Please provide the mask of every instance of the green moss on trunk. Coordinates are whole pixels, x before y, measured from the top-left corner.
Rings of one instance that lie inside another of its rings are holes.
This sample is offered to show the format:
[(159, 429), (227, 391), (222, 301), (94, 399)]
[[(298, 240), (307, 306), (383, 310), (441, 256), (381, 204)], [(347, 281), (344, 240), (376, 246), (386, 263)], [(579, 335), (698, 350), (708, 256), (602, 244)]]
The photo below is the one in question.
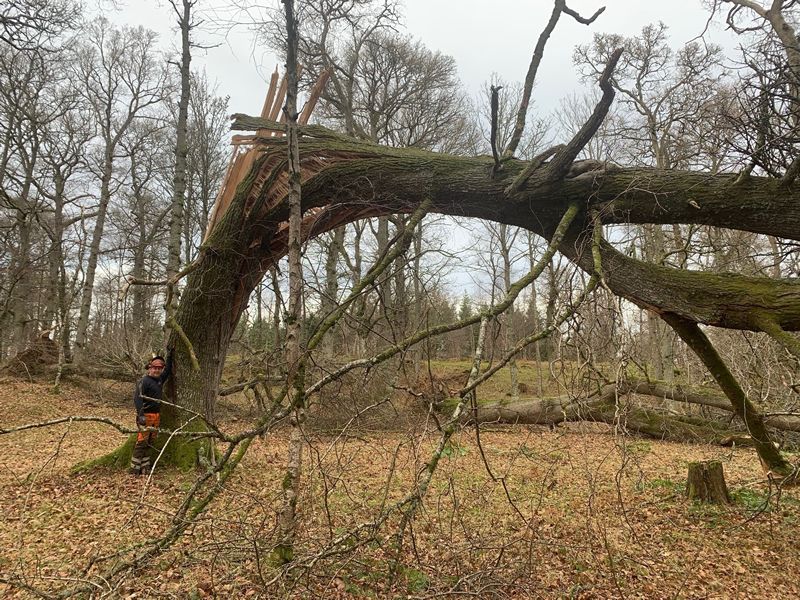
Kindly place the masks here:
[[(205, 466), (211, 462), (211, 452), (215, 452), (214, 459), (218, 458), (218, 452), (211, 439), (190, 440), (185, 436), (174, 436), (170, 439), (169, 434), (161, 433), (157, 438), (154, 447), (151, 451), (151, 464), (155, 464), (156, 458), (159, 458), (156, 468), (175, 467), (183, 471), (187, 471), (199, 466)], [(132, 453), (136, 442), (137, 434), (131, 434), (121, 446), (109, 453), (98, 458), (82, 462), (74, 466), (71, 471), (74, 474), (87, 472), (96, 468), (103, 468), (127, 470), (130, 466)], [(207, 430), (203, 424), (190, 423), (180, 431), (202, 432)], [(163, 453), (158, 457), (162, 449)]]
[(72, 474), (77, 474), (87, 472), (96, 468), (126, 469), (130, 467), (132, 453), (136, 442), (137, 434), (131, 434), (122, 445), (113, 451), (96, 459), (86, 461), (76, 464), (71, 470)]
[[(192, 469), (197, 466), (205, 466), (212, 461), (212, 452), (216, 453), (216, 449), (211, 438), (191, 439), (185, 435), (176, 435), (170, 438), (168, 434), (160, 434), (156, 441), (152, 461), (163, 450), (157, 466), (172, 466), (184, 471)], [(181, 428), (181, 432), (205, 432), (209, 429), (200, 421), (191, 421)]]

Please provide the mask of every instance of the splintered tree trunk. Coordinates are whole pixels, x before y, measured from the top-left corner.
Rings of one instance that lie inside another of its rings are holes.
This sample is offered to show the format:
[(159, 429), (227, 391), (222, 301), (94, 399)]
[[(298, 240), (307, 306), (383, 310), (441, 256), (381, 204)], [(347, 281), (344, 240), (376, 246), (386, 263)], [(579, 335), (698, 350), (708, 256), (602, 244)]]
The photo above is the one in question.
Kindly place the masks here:
[(687, 482), (687, 495), (690, 500), (695, 500), (703, 503), (730, 504), (731, 500), (725, 481), (722, 464), (718, 461), (703, 461), (689, 463)]

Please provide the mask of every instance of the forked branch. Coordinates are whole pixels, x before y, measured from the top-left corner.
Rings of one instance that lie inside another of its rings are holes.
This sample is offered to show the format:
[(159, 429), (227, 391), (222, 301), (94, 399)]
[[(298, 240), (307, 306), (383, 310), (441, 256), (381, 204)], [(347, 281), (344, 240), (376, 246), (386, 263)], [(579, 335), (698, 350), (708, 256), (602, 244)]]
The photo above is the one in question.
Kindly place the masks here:
[(544, 53), (545, 46), (559, 19), (562, 12), (567, 14), (580, 23), (587, 25), (591, 24), (606, 8), (601, 6), (589, 19), (585, 18), (566, 6), (566, 0), (555, 0), (554, 7), (548, 22), (538, 39), (526, 77), (524, 84), (523, 93), (518, 111), (514, 130), (509, 143), (503, 154), (503, 159), (507, 159), (513, 156), (520, 142), (525, 128), (526, 118), (534, 82)]

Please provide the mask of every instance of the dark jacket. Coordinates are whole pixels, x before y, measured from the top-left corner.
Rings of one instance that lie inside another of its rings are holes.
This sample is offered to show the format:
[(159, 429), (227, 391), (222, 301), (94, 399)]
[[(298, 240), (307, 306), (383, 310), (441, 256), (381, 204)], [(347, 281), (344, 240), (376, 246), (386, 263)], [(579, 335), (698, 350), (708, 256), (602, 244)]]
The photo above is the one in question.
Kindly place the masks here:
[(171, 374), (172, 366), (172, 352), (166, 359), (165, 367), (160, 376), (156, 378), (146, 375), (137, 382), (133, 397), (138, 417), (145, 413), (159, 413), (163, 390), (163, 384), (167, 381)]

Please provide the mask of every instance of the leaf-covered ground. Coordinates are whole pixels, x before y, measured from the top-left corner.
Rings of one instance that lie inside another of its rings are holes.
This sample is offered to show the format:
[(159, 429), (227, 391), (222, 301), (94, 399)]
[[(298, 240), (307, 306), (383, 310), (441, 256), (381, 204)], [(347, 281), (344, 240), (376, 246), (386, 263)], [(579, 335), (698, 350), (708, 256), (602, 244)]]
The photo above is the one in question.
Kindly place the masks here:
[[(620, 436), (599, 427), (483, 429), (478, 445), (474, 429), (461, 431), (447, 448), (421, 511), (400, 543), (397, 518), (388, 520), (375, 541), (354, 551), (320, 559), (311, 570), (298, 570), (278, 579), (268, 556), (274, 542), (287, 435), (282, 430), (257, 441), (233, 478), (202, 520), (168, 551), (122, 577), (105, 583), (94, 576), (126, 556), (125, 550), (162, 532), (193, 478), (191, 474), (157, 471), (150, 483), (122, 472), (102, 470), (80, 475), (69, 474), (72, 465), (115, 449), (125, 438), (107, 425), (77, 423), (0, 435), (0, 579), (51, 592), (89, 581), (96, 597), (175, 598), (199, 597), (420, 598), (445, 597), (556, 598), (787, 598), (800, 597), (799, 491), (770, 489), (753, 450), (683, 445)], [(297, 561), (307, 562), (334, 537), (374, 517), (380, 509), (405, 495), (438, 439), (432, 420), (427, 430), (351, 432), (341, 436), (308, 432), (300, 510), (302, 525), (297, 546)], [(99, 382), (70, 383), (56, 396), (48, 384), (0, 381), (0, 420), (4, 427), (69, 415), (103, 415), (130, 425), (129, 386)], [(721, 459), (735, 504), (724, 508), (695, 505), (682, 496), (689, 460)], [(246, 424), (247, 407), (241, 404), (224, 412), (223, 428), (238, 429)], [(0, 597), (30, 597), (33, 592), (0, 583)]]

